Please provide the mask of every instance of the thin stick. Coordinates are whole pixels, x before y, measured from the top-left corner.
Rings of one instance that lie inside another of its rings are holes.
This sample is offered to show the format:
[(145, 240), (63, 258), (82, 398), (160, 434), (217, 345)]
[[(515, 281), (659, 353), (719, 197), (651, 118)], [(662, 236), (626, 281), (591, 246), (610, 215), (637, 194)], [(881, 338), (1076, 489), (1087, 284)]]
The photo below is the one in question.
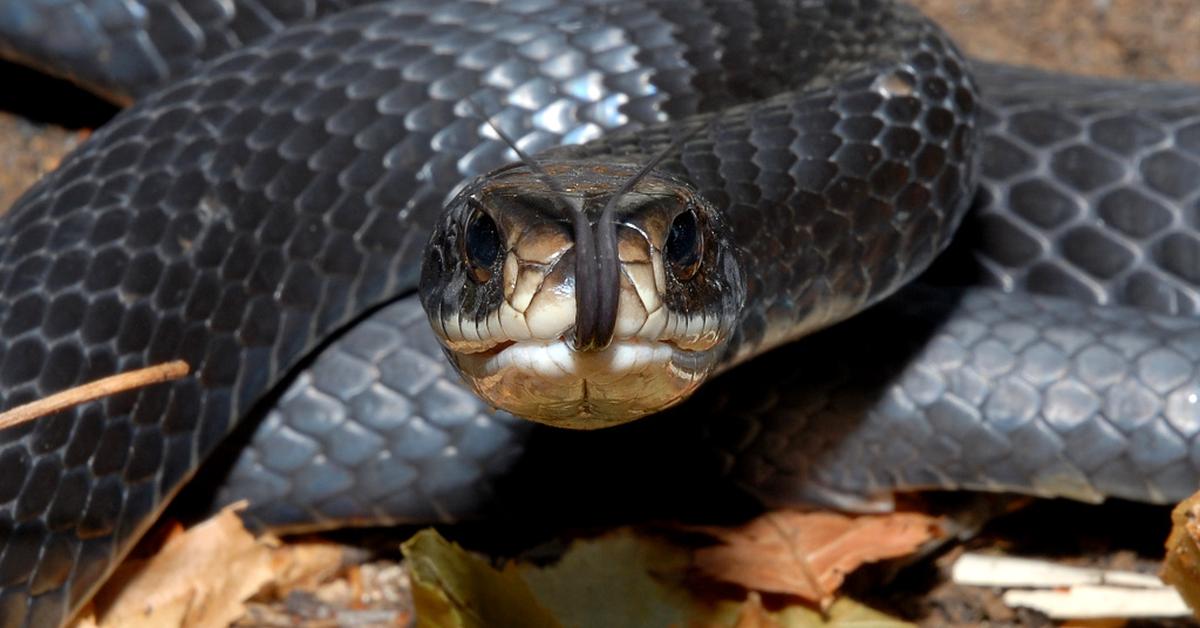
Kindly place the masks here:
[(118, 374), (75, 387), (17, 407), (0, 414), (0, 429), (4, 429), (30, 421), (77, 405), (127, 391), (181, 378), (189, 373), (189, 365), (183, 361), (174, 361), (166, 363)]

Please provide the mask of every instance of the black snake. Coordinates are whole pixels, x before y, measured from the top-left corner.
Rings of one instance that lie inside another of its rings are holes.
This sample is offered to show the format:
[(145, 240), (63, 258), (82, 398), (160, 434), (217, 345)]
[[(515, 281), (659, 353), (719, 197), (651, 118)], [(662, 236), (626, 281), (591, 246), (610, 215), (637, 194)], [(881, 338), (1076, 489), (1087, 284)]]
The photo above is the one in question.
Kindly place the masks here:
[[(55, 625), (92, 591), (160, 510), (232, 431), (251, 442), (233, 463), (218, 500), (252, 497), (251, 520), (286, 527), (475, 516), (515, 491), (537, 496), (548, 475), (593, 482), (621, 495), (732, 477), (770, 502), (814, 501), (854, 508), (880, 507), (891, 490), (928, 487), (1010, 490), (1095, 500), (1108, 496), (1167, 502), (1194, 491), (1200, 467), (1200, 322), (1194, 316), (1200, 303), (1200, 91), (1185, 85), (1111, 82), (979, 64), (968, 65), (939, 31), (908, 8), (884, 1), (518, 0), (511, 2), (78, 2), (0, 0), (0, 51), (58, 70), (119, 99), (138, 99), (18, 201), (0, 223), (0, 407), (6, 408), (113, 373), (177, 358), (192, 364), (194, 377), (54, 415), (0, 435), (0, 625)], [(736, 320), (720, 360), (736, 360), (795, 335), (780, 326), (818, 319), (826, 325), (882, 298), (870, 311), (732, 370), (665, 417), (595, 434), (554, 434), (489, 410), (450, 373), (414, 296), (422, 252), (444, 204), (464, 179), (503, 165), (511, 156), (475, 109), (535, 154), (562, 143), (586, 145), (550, 151), (573, 158), (618, 154), (642, 161), (683, 132), (671, 120), (722, 111), (664, 164), (664, 172), (690, 175), (704, 197), (727, 214), (736, 245), (761, 257), (742, 264), (748, 308)], [(941, 250), (951, 244), (921, 281), (901, 288)]]

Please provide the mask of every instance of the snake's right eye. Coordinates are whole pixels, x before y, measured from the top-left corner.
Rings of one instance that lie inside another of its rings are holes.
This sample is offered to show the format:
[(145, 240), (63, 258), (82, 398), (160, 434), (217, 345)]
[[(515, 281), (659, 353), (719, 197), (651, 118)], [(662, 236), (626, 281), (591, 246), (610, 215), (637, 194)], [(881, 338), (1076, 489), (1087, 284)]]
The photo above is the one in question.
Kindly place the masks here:
[(497, 224), (485, 211), (476, 207), (467, 222), (460, 242), (463, 256), (470, 270), (473, 279), (481, 284), (487, 282), (491, 277), (501, 250), (501, 244)]
[(697, 217), (693, 210), (689, 209), (677, 215), (672, 222), (665, 244), (665, 257), (670, 267), (678, 278), (683, 281), (689, 280), (696, 274), (703, 256), (703, 241)]

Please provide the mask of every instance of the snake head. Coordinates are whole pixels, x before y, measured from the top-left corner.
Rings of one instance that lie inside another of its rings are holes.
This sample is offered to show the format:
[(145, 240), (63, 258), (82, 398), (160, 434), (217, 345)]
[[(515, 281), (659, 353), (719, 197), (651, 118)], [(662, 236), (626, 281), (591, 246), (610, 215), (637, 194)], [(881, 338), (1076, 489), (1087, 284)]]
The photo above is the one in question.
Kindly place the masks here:
[(741, 270), (722, 216), (698, 191), (677, 178), (655, 171), (626, 186), (638, 170), (637, 164), (564, 161), (542, 164), (535, 170), (520, 164), (502, 168), (470, 182), (448, 206), (426, 249), (420, 285), (422, 302), (437, 337), (464, 379), (490, 404), (524, 418), (564, 427), (590, 429), (623, 423), (674, 405), (689, 396), (721, 362), (744, 301)]

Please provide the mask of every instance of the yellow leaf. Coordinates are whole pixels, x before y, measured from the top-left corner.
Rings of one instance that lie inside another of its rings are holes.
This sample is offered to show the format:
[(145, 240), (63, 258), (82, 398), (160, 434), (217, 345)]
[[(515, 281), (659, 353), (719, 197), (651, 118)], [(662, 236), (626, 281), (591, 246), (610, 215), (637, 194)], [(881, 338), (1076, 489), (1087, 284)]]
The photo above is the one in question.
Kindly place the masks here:
[(621, 529), (598, 538), (574, 542), (558, 562), (548, 567), (524, 565), (517, 568), (538, 598), (563, 624), (576, 628), (616, 626), (679, 626), (711, 613), (710, 605), (691, 596), (684, 586), (689, 557), (685, 550), (656, 538), (639, 536), (627, 529)]
[(556, 628), (561, 625), (537, 602), (524, 581), (512, 570), (499, 571), (455, 544), (447, 541), (431, 528), (418, 533), (402, 545), (413, 586), (413, 595), (418, 627), (463, 628), (517, 626), (533, 628)]
[(797, 605), (786, 608), (778, 614), (780, 625), (786, 628), (815, 628), (819, 627), (842, 628), (896, 628), (912, 626), (913, 624), (896, 619), (849, 598), (840, 598), (832, 603), (823, 615), (812, 609)]
[(906, 625), (848, 599), (834, 602), (826, 615), (800, 604), (767, 611), (757, 593), (731, 587), (715, 590), (691, 577), (692, 551), (663, 538), (624, 528), (596, 538), (574, 541), (556, 563), (548, 566), (514, 562), (499, 570), (427, 530), (403, 545), (412, 576), (419, 625), (458, 628), (482, 626), (568, 626), (572, 628), (606, 628), (610, 626), (676, 626), (682, 628), (807, 628), (812, 626), (887, 627)]

